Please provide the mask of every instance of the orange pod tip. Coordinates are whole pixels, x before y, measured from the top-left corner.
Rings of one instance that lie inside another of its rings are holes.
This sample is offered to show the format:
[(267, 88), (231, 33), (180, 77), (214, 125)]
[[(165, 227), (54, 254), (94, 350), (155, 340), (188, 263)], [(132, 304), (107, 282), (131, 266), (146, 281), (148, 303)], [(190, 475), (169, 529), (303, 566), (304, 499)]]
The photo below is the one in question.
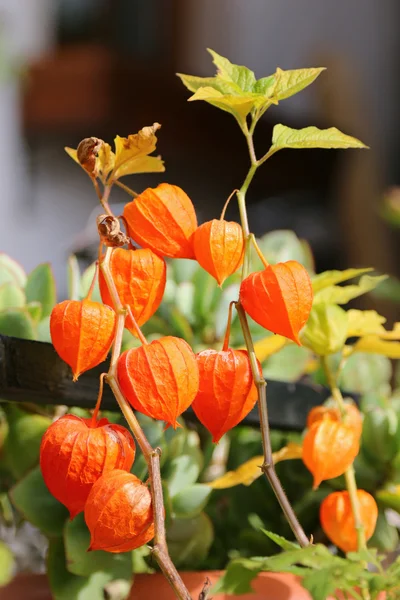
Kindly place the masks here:
[(85, 299), (81, 301), (67, 300), (55, 305), (52, 311), (50, 319), (50, 330), (52, 342), (57, 353), (72, 369), (74, 382), (78, 379), (80, 374), (96, 366), (105, 360), (113, 342), (115, 333), (116, 315), (113, 309), (100, 303)]
[(127, 203), (124, 208), (123, 215), (128, 227), (128, 232), (131, 238), (144, 248), (149, 248), (159, 255), (174, 258), (194, 258), (193, 242), (192, 237), (197, 227), (197, 220), (193, 204), (185, 192), (179, 187), (167, 183), (163, 183), (154, 188), (148, 188), (131, 202)]
[(46, 485), (53, 496), (68, 508), (71, 520), (84, 509), (85, 503), (92, 487), (102, 474), (114, 469), (130, 470), (134, 461), (135, 453), (135, 443), (129, 431), (120, 425), (112, 424), (105, 418), (98, 420), (84, 419), (68, 414), (55, 421), (47, 430), (42, 439), (40, 450), (40, 468)]
[(154, 536), (154, 526), (151, 494), (148, 488), (134, 475), (122, 470), (114, 470), (103, 475), (93, 486), (86, 503), (84, 512), (85, 520), (91, 535), (89, 550), (103, 550), (114, 553), (125, 552), (133, 550), (148, 543)]
[[(123, 306), (129, 306), (136, 321), (139, 326), (143, 325), (157, 310), (162, 300), (166, 283), (166, 263), (162, 258), (149, 249), (128, 250), (117, 248), (112, 251), (109, 267), (120, 300)], [(105, 304), (112, 306), (113, 302), (101, 270), (99, 276), (99, 285), (102, 299)], [(125, 324), (126, 328), (130, 330), (133, 335), (137, 335), (133, 323), (128, 315)]]
[(179, 426), (177, 419), (190, 405), (198, 392), (199, 376), (198, 367), (194, 353), (188, 344), (182, 339), (170, 336), (166, 336), (125, 352), (119, 357), (117, 370), (119, 383), (126, 398), (135, 409), (152, 418), (164, 421), (174, 428)]
[(323, 480), (331, 479), (342, 475), (353, 462), (359, 451), (359, 443), (360, 437), (356, 431), (352, 428), (339, 421), (326, 418), (319, 421), (315, 422), (307, 432), (303, 440), (303, 461), (306, 466), (314, 476), (314, 482), (313, 489), (317, 488)]
[(300, 345), (299, 333), (306, 323), (312, 307), (313, 297), (312, 283), (305, 267), (294, 260), (274, 265), (269, 265), (262, 271), (253, 273), (243, 280), (240, 290), (240, 301), (248, 315), (256, 322), (271, 332), (284, 336)]
[(241, 422), (254, 406), (257, 400), (257, 390), (254, 383), (248, 353), (243, 350), (234, 350), (230, 348), (226, 350), (218, 351), (211, 349), (204, 350), (196, 355), (200, 378), (199, 390), (193, 402), (192, 407), (200, 422), (210, 431), (214, 443), (218, 442), (225, 433)]
[(354, 429), (360, 437), (361, 436), (363, 423), (363, 419), (362, 414), (356, 405), (351, 401), (345, 401), (345, 413), (342, 417), (340, 411), (336, 405), (330, 405), (330, 404), (313, 407), (309, 413), (307, 419), (307, 428), (310, 428), (313, 424), (326, 418), (329, 418), (336, 421), (341, 421), (346, 425)]
[(244, 241), (242, 228), (238, 223), (215, 219), (199, 226), (194, 233), (193, 239), (195, 258), (204, 269), (215, 278), (221, 287), (226, 278), (233, 274), (240, 266), (243, 262), (244, 248)]
[[(358, 546), (357, 534), (353, 512), (350, 497), (348, 491), (339, 491), (330, 494), (322, 501), (320, 508), (320, 520), (323, 531), (332, 542), (345, 553), (356, 551)], [(361, 489), (357, 491), (357, 496), (360, 518), (364, 528), (366, 541), (371, 538), (375, 529), (378, 516), (378, 508), (375, 500), (372, 495)]]

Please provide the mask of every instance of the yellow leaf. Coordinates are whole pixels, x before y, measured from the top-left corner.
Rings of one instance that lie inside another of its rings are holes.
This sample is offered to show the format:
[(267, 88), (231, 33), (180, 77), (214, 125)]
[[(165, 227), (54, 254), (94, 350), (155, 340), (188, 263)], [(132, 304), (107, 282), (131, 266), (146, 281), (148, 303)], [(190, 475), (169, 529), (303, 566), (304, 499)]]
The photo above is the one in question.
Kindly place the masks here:
[[(113, 178), (117, 178), (126, 175), (139, 172), (160, 171), (164, 170), (163, 164), (160, 158), (153, 156), (151, 161), (143, 161), (143, 157), (147, 157), (156, 149), (157, 139), (155, 133), (162, 125), (155, 123), (151, 126), (142, 128), (137, 134), (129, 135), (127, 138), (116, 136), (115, 141), (115, 164), (113, 174)], [(141, 166), (146, 171), (140, 171)]]
[(104, 183), (108, 174), (113, 170), (115, 162), (115, 153), (111, 150), (111, 146), (107, 143), (103, 143), (99, 150), (98, 155), (96, 161), (96, 168), (97, 172), (101, 174), (101, 177)]
[(314, 305), (319, 303), (338, 304), (347, 304), (349, 301), (374, 289), (388, 277), (386, 275), (376, 276), (363, 275), (357, 284), (353, 284), (344, 286), (334, 285), (326, 287), (322, 290), (316, 293), (314, 297)]
[(67, 153), (76, 163), (80, 165), (80, 163), (77, 156), (77, 150), (69, 147), (64, 147), (64, 149)]
[[(392, 359), (400, 359), (400, 342), (392, 341), (387, 341), (379, 335), (368, 335), (359, 339), (353, 347), (352, 352), (364, 352), (380, 354)], [(400, 339), (400, 332), (398, 332), (396, 338), (388, 338), (391, 339)], [(389, 334), (395, 332), (386, 332)]]
[[(221, 477), (207, 484), (214, 489), (226, 489), (241, 484), (248, 486), (259, 477), (262, 475), (261, 467), (264, 460), (264, 456), (256, 456), (244, 463), (234, 471), (229, 471)], [(299, 459), (302, 457), (302, 446), (294, 443), (290, 443), (273, 454), (274, 464), (284, 460)]]
[(369, 310), (363, 311), (361, 310), (351, 309), (347, 311), (348, 321), (348, 328), (347, 337), (357, 337), (370, 334), (386, 333), (383, 325), (386, 321), (386, 318), (380, 315), (374, 310)]
[(350, 268), (343, 271), (336, 270), (328, 271), (319, 274), (314, 277), (312, 281), (314, 294), (315, 294), (326, 287), (352, 279), (364, 273), (369, 272), (373, 270), (373, 268), (362, 268), (358, 269), (354, 268)]
[(285, 148), (299, 149), (314, 148), (323, 148), (327, 149), (336, 148), (368, 148), (361, 141), (353, 137), (346, 135), (334, 127), (322, 130), (314, 126), (307, 127), (302, 129), (293, 129), (278, 123), (273, 129), (272, 148), (275, 151)]
[(255, 342), (254, 346), (257, 358), (261, 363), (267, 358), (273, 354), (277, 353), (284, 347), (288, 340), (284, 337), (279, 335), (272, 335)]

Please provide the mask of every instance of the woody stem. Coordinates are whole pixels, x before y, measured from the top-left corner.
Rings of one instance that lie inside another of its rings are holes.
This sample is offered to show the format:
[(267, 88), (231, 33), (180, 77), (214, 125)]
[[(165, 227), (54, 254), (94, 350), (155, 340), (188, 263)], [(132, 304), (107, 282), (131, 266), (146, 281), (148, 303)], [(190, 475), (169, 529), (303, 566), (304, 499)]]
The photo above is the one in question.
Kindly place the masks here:
[(146, 437), (138, 421), (134, 412), (125, 397), (119, 385), (117, 374), (117, 365), (121, 350), (122, 339), (127, 310), (122, 304), (119, 298), (109, 267), (112, 249), (108, 247), (104, 260), (99, 264), (107, 286), (113, 301), (114, 307), (117, 313), (117, 323), (110, 367), (106, 377), (108, 383), (126, 420), (136, 439), (146, 461), (148, 469), (153, 505), (155, 531), (153, 553), (161, 569), (174, 591), (179, 600), (192, 600), (190, 595), (171, 559), (168, 552), (165, 529), (165, 516), (160, 465), (161, 450), (159, 448), (153, 449)]
[(266, 396), (266, 380), (260, 375), (253, 343), (245, 311), (239, 302), (236, 306), (250, 360), (252, 371), (254, 381), (258, 391), (258, 406), (263, 447), (264, 461), (261, 470), (267, 478), (274, 492), (284, 514), (299, 544), (304, 547), (310, 543), (289, 501), (275, 470), (272, 453)]

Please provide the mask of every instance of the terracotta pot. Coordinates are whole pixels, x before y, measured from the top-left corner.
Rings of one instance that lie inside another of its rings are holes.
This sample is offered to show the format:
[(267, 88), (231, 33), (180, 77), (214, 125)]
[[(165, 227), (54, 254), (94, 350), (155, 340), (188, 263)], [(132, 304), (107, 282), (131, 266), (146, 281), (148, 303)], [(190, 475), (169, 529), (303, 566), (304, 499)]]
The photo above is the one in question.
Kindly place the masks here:
[[(282, 573), (261, 573), (253, 583), (254, 593), (238, 596), (224, 594), (214, 595), (213, 600), (264, 600), (268, 598), (275, 600), (311, 600), (310, 594), (301, 587), (298, 578), (290, 574)], [(27, 574), (18, 576), (7, 586), (0, 588), (0, 600), (52, 600), (46, 576), (42, 575)], [(136, 575), (129, 600), (176, 600), (174, 593), (161, 573), (152, 575)], [(214, 584), (221, 575), (223, 571), (183, 572), (182, 577), (194, 600), (197, 600), (207, 576)], [(380, 595), (380, 600), (384, 600), (385, 595)]]

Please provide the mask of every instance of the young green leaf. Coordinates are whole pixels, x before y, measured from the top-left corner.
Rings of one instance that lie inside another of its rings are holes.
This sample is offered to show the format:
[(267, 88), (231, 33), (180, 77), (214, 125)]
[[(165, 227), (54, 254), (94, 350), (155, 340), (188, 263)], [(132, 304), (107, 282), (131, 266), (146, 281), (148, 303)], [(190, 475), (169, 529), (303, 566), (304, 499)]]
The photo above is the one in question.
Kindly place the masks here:
[(312, 281), (313, 285), (314, 294), (316, 294), (321, 290), (329, 286), (349, 280), (354, 278), (360, 275), (373, 270), (373, 268), (361, 268), (359, 269), (353, 268), (342, 271), (337, 270), (327, 271), (314, 276)]
[(213, 62), (217, 68), (218, 75), (223, 79), (225, 79), (234, 83), (244, 92), (252, 92), (256, 81), (256, 79), (253, 71), (244, 66), (233, 64), (226, 58), (221, 56), (211, 49), (207, 49), (213, 58)]
[(23, 269), (19, 263), (14, 260), (4, 253), (0, 253), (0, 286), (7, 282), (12, 282), (24, 289), (26, 282), (26, 275)]
[(268, 531), (264, 529), (261, 529), (262, 532), (273, 541), (281, 548), (286, 551), (293, 550), (297, 550), (299, 547), (299, 545), (295, 543), (285, 539), (285, 538), (272, 532)]
[(319, 355), (324, 356), (335, 353), (342, 349), (345, 343), (347, 336), (348, 324), (346, 311), (334, 304), (321, 304), (313, 306), (307, 323), (300, 336), (302, 343)]
[(12, 579), (15, 566), (13, 553), (10, 549), (4, 542), (0, 541), (0, 586), (5, 586)]
[(212, 490), (208, 485), (196, 483), (185, 488), (174, 496), (172, 500), (172, 509), (176, 516), (182, 518), (189, 518), (197, 516), (205, 508)]
[(24, 292), (21, 287), (16, 284), (12, 282), (7, 282), (0, 286), (0, 311), (5, 309), (12, 308), (21, 308), (25, 306), (26, 300)]
[(374, 289), (383, 281), (388, 277), (386, 275), (378, 276), (363, 275), (358, 284), (354, 284), (345, 286), (337, 286), (333, 285), (327, 287), (315, 294), (314, 301), (314, 305), (319, 303), (340, 304), (346, 304), (351, 300), (364, 294)]
[(349, 148), (368, 148), (359, 140), (345, 134), (333, 127), (328, 129), (322, 130), (314, 126), (307, 127), (299, 130), (288, 127), (278, 123), (273, 130), (272, 145), (268, 154), (272, 154), (282, 149), (306, 149), (313, 148), (336, 149), (340, 148), (344, 149)]
[(290, 70), (284, 70), (277, 68), (274, 78), (276, 82), (274, 92), (278, 100), (282, 100), (290, 97), (296, 94), (313, 83), (325, 68), (309, 68)]
[(56, 302), (56, 287), (53, 273), (50, 264), (46, 263), (38, 266), (29, 274), (25, 289), (26, 297), (28, 302), (39, 301), (42, 306), (42, 315), (47, 316), (50, 314)]
[(67, 266), (68, 290), (68, 298), (71, 300), (80, 300), (80, 280), (81, 278), (79, 264), (77, 259), (75, 255), (71, 255), (68, 257)]
[(20, 338), (34, 340), (38, 338), (35, 330), (35, 324), (29, 312), (24, 308), (16, 308), (14, 309), (10, 308), (0, 312), (0, 333), (6, 335)]

